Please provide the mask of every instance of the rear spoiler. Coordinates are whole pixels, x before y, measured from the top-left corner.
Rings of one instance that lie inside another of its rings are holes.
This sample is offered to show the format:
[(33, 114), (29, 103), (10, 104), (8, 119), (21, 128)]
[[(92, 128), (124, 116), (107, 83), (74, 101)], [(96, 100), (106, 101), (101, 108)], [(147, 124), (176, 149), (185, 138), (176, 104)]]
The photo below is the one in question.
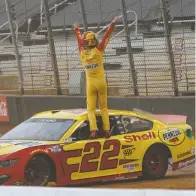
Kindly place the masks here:
[(183, 115), (179, 115), (163, 114), (155, 114), (142, 110), (135, 108), (133, 108), (133, 111), (139, 112), (152, 117), (164, 123), (165, 124), (186, 124), (187, 122), (187, 116)]
[(181, 124), (179, 123), (183, 124), (186, 124), (187, 120), (187, 116), (181, 115), (177, 115), (161, 114), (156, 114), (152, 115), (149, 115), (152, 117), (164, 123), (165, 124)]

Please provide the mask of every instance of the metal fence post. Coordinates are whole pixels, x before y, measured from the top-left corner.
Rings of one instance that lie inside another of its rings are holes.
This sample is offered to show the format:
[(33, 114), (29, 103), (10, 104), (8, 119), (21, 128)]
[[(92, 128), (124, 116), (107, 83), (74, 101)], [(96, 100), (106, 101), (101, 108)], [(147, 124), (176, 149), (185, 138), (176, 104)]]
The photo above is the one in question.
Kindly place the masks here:
[(52, 34), (52, 30), (50, 16), (49, 11), (48, 0), (44, 0), (44, 12), (46, 19), (47, 29), (49, 42), (50, 52), (52, 62), (54, 73), (55, 84), (56, 86), (57, 94), (60, 95), (62, 94), (60, 83), (60, 80), (59, 75), (57, 62), (55, 49), (54, 42)]
[(168, 53), (169, 62), (171, 71), (171, 74), (172, 82), (174, 90), (174, 95), (177, 96), (178, 96), (178, 89), (177, 78), (176, 74), (174, 58), (172, 46), (171, 38), (168, 22), (168, 16), (166, 6), (165, 0), (160, 0), (162, 14), (164, 26), (166, 40)]
[(85, 8), (83, 0), (80, 0), (81, 11), (83, 20), (84, 31), (88, 31), (88, 27), (86, 15)]
[(20, 95), (23, 95), (24, 94), (23, 77), (21, 64), (20, 59), (17, 43), (14, 31), (13, 22), (13, 13), (11, 13), (10, 8), (10, 4), (9, 0), (5, 0), (6, 10), (7, 15), (9, 24), (9, 26), (12, 38), (12, 43), (14, 47), (15, 56), (18, 68), (18, 71), (20, 83)]
[(137, 84), (137, 80), (136, 77), (137, 79), (135, 68), (133, 56), (132, 52), (131, 41), (129, 33), (127, 17), (125, 2), (125, 0), (121, 0), (121, 4), (123, 19), (125, 35), (126, 37), (127, 49), (129, 62), (132, 81), (134, 93), (135, 96), (138, 96), (139, 95), (138, 90)]

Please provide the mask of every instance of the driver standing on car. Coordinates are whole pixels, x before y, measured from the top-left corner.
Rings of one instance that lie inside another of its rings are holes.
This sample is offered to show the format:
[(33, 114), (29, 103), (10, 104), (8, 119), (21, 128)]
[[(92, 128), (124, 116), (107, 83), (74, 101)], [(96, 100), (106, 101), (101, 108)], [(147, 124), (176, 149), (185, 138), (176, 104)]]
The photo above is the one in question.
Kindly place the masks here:
[(78, 47), (82, 64), (84, 66), (86, 75), (87, 103), (88, 116), (90, 124), (90, 132), (91, 130), (90, 138), (92, 139), (98, 137), (98, 129), (96, 121), (96, 117), (95, 113), (96, 109), (96, 100), (98, 96), (99, 106), (103, 122), (104, 137), (109, 138), (110, 136), (110, 125), (108, 112), (107, 101), (107, 85), (104, 71), (103, 58), (104, 49), (108, 43), (110, 35), (114, 29), (115, 23), (119, 16), (116, 16), (107, 29), (105, 34), (101, 42), (99, 43), (94, 32), (90, 31), (84, 32), (82, 35), (80, 34), (79, 25), (77, 24), (74, 25), (74, 29), (77, 39), (78, 43)]

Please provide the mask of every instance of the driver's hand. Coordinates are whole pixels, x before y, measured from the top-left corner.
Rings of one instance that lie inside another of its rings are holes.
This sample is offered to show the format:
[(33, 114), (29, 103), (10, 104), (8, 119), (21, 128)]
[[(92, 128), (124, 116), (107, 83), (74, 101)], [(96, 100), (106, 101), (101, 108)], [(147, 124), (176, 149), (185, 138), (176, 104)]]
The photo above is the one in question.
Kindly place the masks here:
[(113, 20), (112, 23), (115, 23), (119, 18), (120, 20), (120, 16), (116, 16)]
[(79, 24), (77, 23), (75, 23), (74, 26), (74, 28), (79, 28)]

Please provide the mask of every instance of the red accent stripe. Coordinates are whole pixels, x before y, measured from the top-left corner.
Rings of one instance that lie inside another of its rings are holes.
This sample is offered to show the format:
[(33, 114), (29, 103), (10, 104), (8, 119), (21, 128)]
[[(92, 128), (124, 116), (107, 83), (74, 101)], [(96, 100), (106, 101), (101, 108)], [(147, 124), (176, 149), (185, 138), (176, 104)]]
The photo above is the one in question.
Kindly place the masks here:
[(122, 146), (121, 150), (122, 149), (133, 147), (133, 145), (122, 145)]
[(190, 160), (195, 159), (195, 155), (193, 156), (192, 156), (183, 160), (173, 163), (172, 168), (173, 171), (180, 169), (187, 166), (187, 165), (194, 164), (192, 163), (188, 164), (179, 168), (178, 169), (179, 163), (185, 162)]
[(194, 155), (190, 157), (180, 161), (174, 163), (174, 164), (179, 163), (183, 161), (183, 162), (188, 160), (192, 160), (194, 157), (195, 159), (195, 155)]
[(119, 165), (121, 165), (132, 162), (139, 160), (137, 159), (122, 159), (120, 160), (119, 161)]
[(81, 51), (82, 43), (81, 44), (82, 40), (81, 42), (82, 37), (81, 39), (81, 34), (79, 28), (75, 28), (74, 30), (78, 43), (78, 47), (79, 51)]
[(101, 42), (97, 47), (98, 50), (101, 51), (105, 49), (103, 48), (105, 48), (107, 44), (107, 40), (110, 36), (114, 29), (115, 24), (113, 23), (111, 23), (109, 27), (107, 29), (103, 37)]

